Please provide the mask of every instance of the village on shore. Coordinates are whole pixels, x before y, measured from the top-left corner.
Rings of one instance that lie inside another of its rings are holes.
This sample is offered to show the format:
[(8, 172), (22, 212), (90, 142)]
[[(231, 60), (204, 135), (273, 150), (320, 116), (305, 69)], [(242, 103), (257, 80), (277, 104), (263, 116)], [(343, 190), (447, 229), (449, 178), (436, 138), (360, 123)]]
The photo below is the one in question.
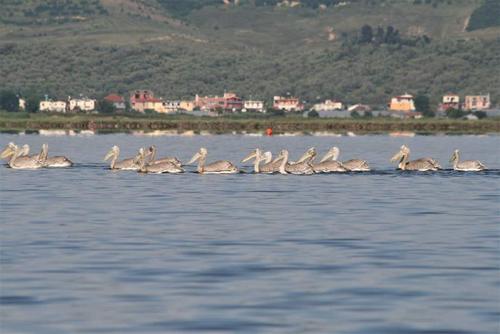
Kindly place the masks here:
[[(226, 92), (221, 96), (202, 96), (196, 95), (193, 100), (167, 100), (157, 96), (150, 90), (134, 90), (127, 96), (112, 93), (100, 100), (82, 96), (65, 100), (53, 100), (46, 96), (39, 104), (38, 111), (48, 113), (114, 113), (135, 112), (145, 114), (185, 114), (197, 116), (211, 116), (215, 117), (228, 114), (243, 113), (271, 113), (275, 115), (301, 114), (305, 117), (338, 118), (376, 117), (380, 116), (404, 119), (413, 118), (418, 119), (428, 115), (425, 111), (419, 110), (414, 96), (408, 93), (392, 97), (384, 109), (375, 109), (368, 105), (360, 103), (346, 106), (341, 100), (328, 99), (320, 103), (309, 104), (297, 97), (291, 96), (274, 96), (270, 105), (261, 100), (244, 100), (236, 94), (231, 92)], [(463, 118), (472, 120), (489, 116), (500, 116), (500, 110), (493, 109), (489, 94), (481, 95), (466, 95), (462, 103), (459, 95), (450, 93), (442, 96), (441, 103), (434, 108), (427, 106), (428, 111), (432, 109), (430, 116), (458, 118)], [(19, 97), (19, 110), (26, 110), (26, 100)]]

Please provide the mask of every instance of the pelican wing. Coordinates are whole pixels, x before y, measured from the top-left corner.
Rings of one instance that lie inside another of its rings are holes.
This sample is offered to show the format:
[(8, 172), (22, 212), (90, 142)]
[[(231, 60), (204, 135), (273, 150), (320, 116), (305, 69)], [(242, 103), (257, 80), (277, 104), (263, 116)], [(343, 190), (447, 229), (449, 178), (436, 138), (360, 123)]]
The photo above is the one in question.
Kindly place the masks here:
[(369, 165), (368, 165), (367, 161), (358, 159), (352, 159), (341, 163), (343, 166), (350, 171), (369, 171), (370, 169)]
[(70, 167), (74, 164), (71, 160), (66, 157), (62, 156), (52, 156), (54, 157), (49, 157), (45, 158), (44, 165), (46, 167)]
[(184, 170), (175, 164), (171, 162), (156, 162), (156, 163), (145, 166), (145, 167), (143, 171), (150, 173), (182, 173)]
[(303, 163), (288, 164), (285, 166), (285, 170), (287, 173), (294, 174), (312, 174), (314, 173), (313, 169), (309, 163), (307, 162), (301, 162)]
[(42, 163), (38, 160), (38, 156), (36, 156), (36, 158), (28, 156), (20, 156), (15, 159), (14, 163), (10, 165), (11, 168), (16, 169), (37, 169), (43, 167)]
[(421, 171), (434, 171), (438, 170), (438, 166), (437, 168), (432, 160), (433, 159), (426, 158), (423, 158), (411, 161), (410, 161), (406, 164), (404, 169), (406, 170)]
[(128, 158), (117, 162), (115, 164), (114, 169), (129, 170), (138, 170), (139, 168), (139, 166), (136, 159), (132, 158)]
[(486, 169), (485, 165), (480, 162), (481, 161), (475, 160), (464, 160), (466, 161), (462, 161), (457, 164), (456, 170), (463, 171), (480, 171)]
[(234, 173), (238, 172), (238, 171), (237, 167), (232, 164), (231, 162), (225, 160), (221, 160), (205, 165), (202, 172), (207, 173)]
[(181, 167), (182, 163), (181, 162), (178, 158), (174, 157), (165, 157), (163, 158), (154, 160), (152, 163), (152, 164), (163, 163), (168, 162), (166, 163), (171, 163), (179, 167)]
[(345, 172), (349, 171), (343, 166), (343, 164), (337, 161), (330, 160), (328, 161), (321, 162), (313, 165), (313, 169), (315, 173), (320, 173), (341, 172)]
[(279, 162), (270, 162), (263, 165), (259, 168), (261, 173), (278, 173), (280, 168), (281, 162), (277, 161)]

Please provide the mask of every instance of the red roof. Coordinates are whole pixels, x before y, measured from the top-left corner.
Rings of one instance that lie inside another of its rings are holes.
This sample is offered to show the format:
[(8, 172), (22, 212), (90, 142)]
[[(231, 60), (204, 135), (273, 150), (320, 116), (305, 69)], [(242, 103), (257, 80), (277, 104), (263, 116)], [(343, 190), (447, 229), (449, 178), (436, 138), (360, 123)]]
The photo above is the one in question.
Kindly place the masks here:
[(124, 102), (124, 98), (122, 96), (115, 94), (111, 94), (107, 96), (104, 99), (110, 102), (115, 103), (122, 103)]

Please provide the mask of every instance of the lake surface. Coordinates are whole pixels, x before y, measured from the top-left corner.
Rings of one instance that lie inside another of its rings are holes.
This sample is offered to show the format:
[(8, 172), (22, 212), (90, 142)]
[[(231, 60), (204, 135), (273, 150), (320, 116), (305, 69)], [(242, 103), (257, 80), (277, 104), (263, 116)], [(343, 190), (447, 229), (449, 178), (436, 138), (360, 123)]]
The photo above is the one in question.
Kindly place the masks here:
[[(76, 162), (75, 168), (20, 171), (0, 166), (0, 333), (8, 333), (250, 333), (458, 333), (498, 333), (500, 329), (500, 169), (498, 136), (418, 136), (410, 139), (384, 136), (334, 137), (270, 137), (232, 136), (155, 137), (123, 135), (73, 136), (1, 135), (0, 147), (11, 141), (30, 144), (35, 151), (47, 141), (50, 155), (66, 155)], [(121, 147), (123, 157), (131, 157), (140, 146), (155, 144), (161, 156), (175, 155), (185, 162), (202, 146), (209, 148), (208, 160), (229, 159), (237, 163), (255, 146), (275, 152), (288, 147), (294, 160), (312, 145), (322, 153), (335, 144), (342, 149), (342, 159), (357, 157), (369, 160), (374, 173), (301, 176), (240, 174), (236, 175), (145, 175), (133, 172), (112, 172), (101, 159), (114, 143)], [(479, 173), (459, 173), (448, 170), (435, 173), (400, 173), (388, 160), (404, 142), (412, 148), (412, 158), (431, 155), (449, 169), (448, 160), (454, 148), (460, 148), (464, 159), (481, 159), (491, 170)]]

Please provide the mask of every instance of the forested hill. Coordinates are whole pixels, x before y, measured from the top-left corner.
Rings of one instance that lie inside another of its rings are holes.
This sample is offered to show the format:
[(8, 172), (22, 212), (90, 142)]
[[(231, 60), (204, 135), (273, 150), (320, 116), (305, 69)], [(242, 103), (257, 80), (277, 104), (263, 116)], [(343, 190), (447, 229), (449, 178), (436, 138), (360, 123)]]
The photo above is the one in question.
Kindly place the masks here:
[(268, 99), (275, 94), (292, 93), (310, 101), (328, 98), (339, 98), (349, 103), (362, 102), (383, 105), (391, 95), (405, 92), (427, 94), (434, 102), (441, 94), (451, 91), (462, 94), (491, 93), (494, 102), (500, 102), (500, 58), (500, 2), (496, 0), (290, 0), (25, 0), (3, 0), (0, 15), (0, 89), (10, 89), (25, 94), (50, 95), (54, 97), (82, 94), (99, 97), (109, 92), (124, 93), (136, 88), (151, 89), (165, 98), (191, 97), (195, 94), (219, 94), (226, 90), (233, 90), (245, 97)]

